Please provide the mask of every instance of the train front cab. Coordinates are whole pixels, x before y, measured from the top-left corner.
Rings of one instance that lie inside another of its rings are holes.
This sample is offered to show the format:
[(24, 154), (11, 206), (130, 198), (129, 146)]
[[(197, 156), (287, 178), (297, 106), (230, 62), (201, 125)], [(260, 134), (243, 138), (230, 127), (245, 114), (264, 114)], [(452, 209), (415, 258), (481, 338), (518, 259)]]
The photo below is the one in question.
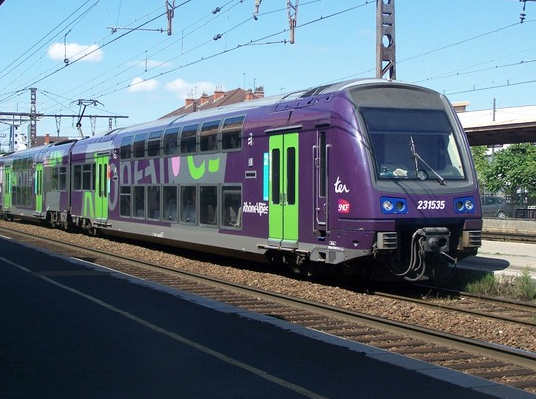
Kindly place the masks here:
[(443, 279), (451, 275), (457, 260), (470, 255), (475, 255), (481, 243), (482, 222), (477, 179), (466, 137), (453, 109), (445, 98), (437, 93), (425, 89), (408, 86), (388, 85), (382, 88), (356, 89), (352, 92), (352, 98), (359, 107), (360, 124), (370, 149), (369, 155), (371, 184), (370, 190), (375, 198), (372, 214), (379, 220), (391, 223), (391, 229), (387, 231), (377, 231), (374, 249), (375, 257), (384, 261), (395, 276), (411, 280), (419, 280), (424, 278)]

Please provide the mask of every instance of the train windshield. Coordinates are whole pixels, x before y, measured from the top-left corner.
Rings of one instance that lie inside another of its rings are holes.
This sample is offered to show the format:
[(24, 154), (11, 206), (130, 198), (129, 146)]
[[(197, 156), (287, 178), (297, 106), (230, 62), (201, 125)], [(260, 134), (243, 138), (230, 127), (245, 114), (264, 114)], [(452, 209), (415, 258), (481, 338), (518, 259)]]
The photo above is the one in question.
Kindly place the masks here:
[(447, 116), (444, 111), (431, 109), (410, 109), (365, 107), (360, 110), (371, 139), (373, 153), (376, 164), (377, 176), (381, 179), (415, 179), (424, 180), (433, 179), (444, 185), (446, 180), (459, 180), (465, 178), (461, 157), (452, 127)]

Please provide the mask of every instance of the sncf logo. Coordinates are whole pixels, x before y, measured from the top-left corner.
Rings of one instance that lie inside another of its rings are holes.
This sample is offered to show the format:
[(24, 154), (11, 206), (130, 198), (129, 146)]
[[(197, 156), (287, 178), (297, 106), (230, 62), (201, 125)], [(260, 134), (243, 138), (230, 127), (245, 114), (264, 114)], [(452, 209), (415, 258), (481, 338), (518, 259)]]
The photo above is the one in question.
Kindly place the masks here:
[(341, 199), (338, 199), (338, 213), (349, 213), (350, 211), (350, 203), (345, 200)]

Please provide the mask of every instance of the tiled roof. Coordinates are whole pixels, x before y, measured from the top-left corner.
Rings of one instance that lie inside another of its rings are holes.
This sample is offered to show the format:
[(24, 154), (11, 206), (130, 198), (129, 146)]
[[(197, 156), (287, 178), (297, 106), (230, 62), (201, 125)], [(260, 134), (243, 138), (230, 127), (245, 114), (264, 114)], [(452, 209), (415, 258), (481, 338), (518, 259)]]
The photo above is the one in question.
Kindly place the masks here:
[(225, 92), (221, 91), (217, 91), (211, 96), (204, 94), (197, 99), (186, 99), (186, 105), (171, 112), (161, 117), (160, 119), (170, 117), (186, 114), (199, 111), (237, 103), (254, 99), (264, 97), (264, 92), (262, 88), (257, 88), (254, 93), (250, 90), (246, 90), (239, 88)]

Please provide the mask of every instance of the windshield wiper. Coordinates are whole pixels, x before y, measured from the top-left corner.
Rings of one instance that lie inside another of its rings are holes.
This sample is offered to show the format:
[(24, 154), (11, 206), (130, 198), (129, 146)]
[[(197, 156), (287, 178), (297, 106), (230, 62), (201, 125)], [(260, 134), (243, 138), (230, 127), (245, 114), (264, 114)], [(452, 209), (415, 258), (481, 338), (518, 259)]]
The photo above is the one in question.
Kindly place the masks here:
[(418, 160), (419, 160), (437, 177), (438, 181), (441, 185), (445, 186), (445, 179), (437, 172), (417, 153), (412, 135), (410, 135), (410, 150), (412, 155), (414, 159), (416, 176), (419, 177)]

